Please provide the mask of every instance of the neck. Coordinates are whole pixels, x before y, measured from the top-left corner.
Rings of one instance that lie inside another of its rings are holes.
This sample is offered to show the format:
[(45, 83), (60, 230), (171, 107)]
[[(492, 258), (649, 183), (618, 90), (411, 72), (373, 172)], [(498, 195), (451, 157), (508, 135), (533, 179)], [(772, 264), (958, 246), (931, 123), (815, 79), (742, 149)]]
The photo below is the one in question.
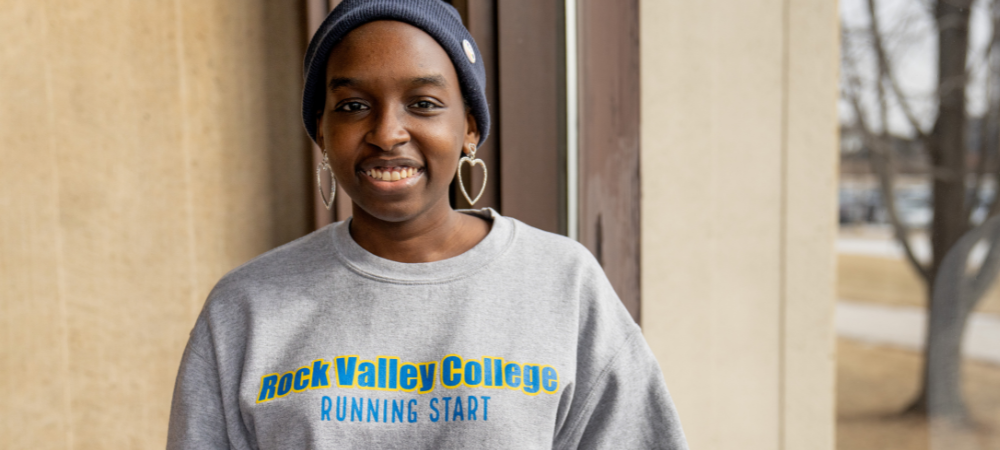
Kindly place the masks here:
[(353, 207), (353, 216), (350, 226), (351, 236), (360, 246), (371, 253), (383, 258), (399, 262), (411, 263), (432, 262), (454, 257), (467, 251), (480, 242), (489, 231), (490, 225), (482, 219), (455, 211), (446, 203), (441, 207), (434, 208), (414, 218), (397, 222), (390, 222), (374, 217), (355, 205)]

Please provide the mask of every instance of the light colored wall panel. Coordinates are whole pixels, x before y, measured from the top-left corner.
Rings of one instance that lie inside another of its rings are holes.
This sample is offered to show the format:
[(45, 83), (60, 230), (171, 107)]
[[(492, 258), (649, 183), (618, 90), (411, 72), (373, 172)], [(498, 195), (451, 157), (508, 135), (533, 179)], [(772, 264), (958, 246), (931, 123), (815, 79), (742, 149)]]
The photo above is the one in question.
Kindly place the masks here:
[(836, 104), (839, 63), (838, 3), (812, 0), (791, 0), (787, 9), (787, 61), (786, 190), (785, 236), (784, 383), (784, 449), (831, 449), (835, 438), (835, 374), (834, 335), (830, 320), (833, 316), (835, 285), (835, 255), (833, 247), (837, 224), (838, 121)]
[(69, 2), (0, 0), (0, 68), (0, 184), (0, 246), (0, 319), (4, 326), (0, 346), (0, 382), (19, 388), (0, 403), (0, 448), (163, 448), (173, 383), (187, 334), (210, 288), (222, 274), (258, 254), (305, 233), (310, 222), (306, 138), (298, 123), (299, 69), (304, 37), (298, 4), (276, 0), (245, 2), (213, 0)]
[(36, 51), (46, 43), (44, 16), (27, 1), (0, 3), (0, 42), (18, 42), (22, 45), (0, 45), (0, 86), (14, 86), (18, 89), (0, 89), (0, 113), (0, 267), (0, 384), (9, 387), (0, 404), (0, 448), (65, 448), (69, 441), (69, 409), (65, 304), (60, 294), (61, 287), (58, 192), (59, 168), (51, 134), (51, 112), (46, 106), (51, 93), (46, 75), (47, 63), (44, 55)]
[(641, 2), (642, 104), (642, 289), (644, 334), (659, 359), (693, 448), (731, 449), (832, 448), (832, 368), (829, 357), (832, 346), (832, 245), (835, 139), (836, 59), (836, 9), (816, 0), (763, 0), (750, 2), (650, 0)]

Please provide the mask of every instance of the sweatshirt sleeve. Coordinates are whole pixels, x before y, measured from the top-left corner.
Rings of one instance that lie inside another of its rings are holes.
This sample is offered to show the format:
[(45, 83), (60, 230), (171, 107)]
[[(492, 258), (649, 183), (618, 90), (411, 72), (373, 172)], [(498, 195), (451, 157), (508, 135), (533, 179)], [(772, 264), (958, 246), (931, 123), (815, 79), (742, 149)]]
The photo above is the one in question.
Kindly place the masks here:
[(238, 407), (234, 404), (227, 405), (225, 399), (232, 396), (224, 395), (222, 387), (219, 367), (215, 353), (211, 344), (204, 314), (195, 326), (183, 355), (174, 389), (168, 432), (167, 449), (215, 449), (232, 448), (245, 448), (246, 436), (238, 436), (235, 442), (231, 441), (230, 434), (235, 431), (240, 435), (245, 431), (238, 419)]
[(584, 400), (563, 433), (558, 436), (555, 448), (564, 449), (601, 449), (606, 448), (687, 450), (687, 445), (679, 419), (654, 356), (639, 331), (630, 334), (620, 349), (584, 395)]

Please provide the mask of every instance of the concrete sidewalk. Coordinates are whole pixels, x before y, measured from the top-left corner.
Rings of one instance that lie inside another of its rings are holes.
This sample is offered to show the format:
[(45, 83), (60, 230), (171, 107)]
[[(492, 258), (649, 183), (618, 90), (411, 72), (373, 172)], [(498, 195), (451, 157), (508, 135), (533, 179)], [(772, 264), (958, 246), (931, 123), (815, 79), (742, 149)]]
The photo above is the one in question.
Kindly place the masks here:
[[(837, 305), (835, 326), (838, 336), (872, 344), (891, 346), (916, 351), (922, 351), (926, 332), (926, 310), (922, 308), (898, 306), (888, 306), (879, 304), (846, 300), (840, 300)], [(993, 314), (973, 313), (969, 321), (963, 341), (963, 353), (964, 357), (1000, 365), (1000, 316)]]

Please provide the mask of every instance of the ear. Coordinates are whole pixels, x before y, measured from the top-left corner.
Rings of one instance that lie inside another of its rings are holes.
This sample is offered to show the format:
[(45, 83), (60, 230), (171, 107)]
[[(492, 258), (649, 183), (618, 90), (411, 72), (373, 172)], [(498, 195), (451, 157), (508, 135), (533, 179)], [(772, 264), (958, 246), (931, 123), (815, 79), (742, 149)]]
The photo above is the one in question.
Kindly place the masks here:
[(316, 120), (316, 139), (318, 146), (322, 149), (326, 149), (325, 144), (324, 133), (322, 125), (322, 114)]
[(468, 144), (475, 144), (478, 146), (480, 138), (478, 127), (476, 120), (472, 113), (467, 111), (466, 122), (467, 120), (466, 130), (465, 145), (463, 145), (463, 153), (468, 153)]

